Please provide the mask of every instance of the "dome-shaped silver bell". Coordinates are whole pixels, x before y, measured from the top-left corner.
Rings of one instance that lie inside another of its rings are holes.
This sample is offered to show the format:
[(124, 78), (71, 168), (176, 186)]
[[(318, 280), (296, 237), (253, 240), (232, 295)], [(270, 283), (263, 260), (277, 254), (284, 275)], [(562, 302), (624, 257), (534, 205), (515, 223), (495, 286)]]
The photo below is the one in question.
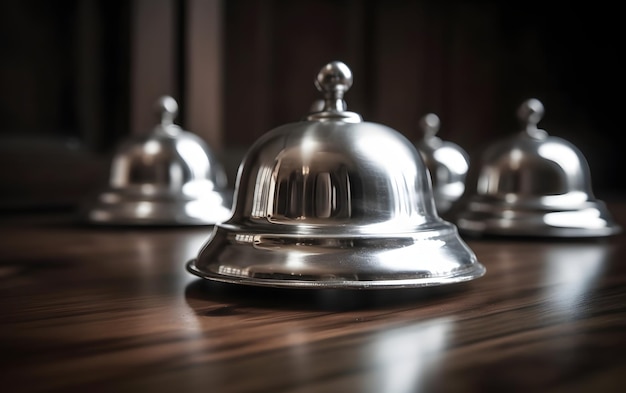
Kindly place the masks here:
[(212, 234), (197, 256), (187, 264), (188, 271), (203, 278), (224, 282), (273, 287), (335, 288), (390, 288), (430, 286), (468, 281), (482, 276), (486, 271), (457, 233), (457, 228), (437, 215), (433, 199), (430, 178), (415, 146), (397, 131), (382, 125), (363, 121), (359, 114), (347, 111), (343, 97), (352, 84), (352, 72), (343, 62), (331, 62), (321, 69), (314, 84), (324, 95), (324, 106), (317, 112), (309, 114), (306, 120), (281, 126), (266, 133), (252, 145), (242, 160), (237, 176), (233, 214), (230, 219), (215, 226)]
[(178, 110), (177, 102), (171, 97), (163, 96), (156, 102), (161, 121), (149, 134), (127, 139), (117, 148), (112, 161), (108, 186), (88, 207), (85, 212), (87, 221), (96, 224), (131, 225), (212, 225), (230, 217), (232, 204), (232, 191), (227, 190), (227, 178), (224, 170), (204, 141), (196, 135), (181, 128), (173, 122)]
[(464, 193), (466, 177), (469, 167), (469, 156), (465, 150), (453, 142), (442, 140), (437, 134), (440, 128), (440, 119), (435, 113), (428, 113), (421, 118), (419, 124), (423, 137), (416, 145), (421, 154), (425, 164), (431, 175), (433, 186), (434, 200), (439, 214), (445, 214), (456, 200)]
[(454, 207), (450, 217), (462, 233), (473, 234), (549, 237), (599, 237), (612, 235), (620, 231), (603, 202), (594, 197), (591, 186), (590, 169), (584, 156), (573, 144), (559, 137), (549, 136), (547, 132), (536, 127), (544, 113), (544, 107), (538, 99), (529, 99), (522, 103), (518, 111), (518, 117), (522, 124), (522, 131), (496, 142), (485, 149), (476, 167), (470, 169), (465, 193)]

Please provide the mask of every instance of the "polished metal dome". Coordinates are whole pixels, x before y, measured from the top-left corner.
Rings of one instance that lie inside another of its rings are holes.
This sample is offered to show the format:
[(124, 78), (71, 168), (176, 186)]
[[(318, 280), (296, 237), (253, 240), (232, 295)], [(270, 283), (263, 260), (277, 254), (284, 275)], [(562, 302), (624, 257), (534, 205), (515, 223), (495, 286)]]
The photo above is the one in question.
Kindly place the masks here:
[(359, 114), (347, 111), (343, 96), (352, 84), (352, 71), (342, 62), (332, 62), (322, 68), (314, 83), (324, 96), (324, 105), (302, 121), (281, 126), (266, 133), (251, 146), (240, 165), (236, 183), (233, 214), (230, 219), (215, 226), (213, 233), (196, 258), (188, 263), (188, 270), (201, 277), (224, 282), (280, 287), (369, 288), (420, 287), (466, 281), (482, 276), (485, 270), (468, 247), (460, 238), (454, 225), (441, 219), (435, 209), (430, 178), (417, 149), (400, 133), (383, 125), (363, 121)]
[(440, 119), (435, 113), (428, 113), (421, 118), (419, 123), (423, 136), (421, 140), (416, 144), (431, 175), (435, 202), (439, 214), (445, 214), (456, 200), (460, 198), (464, 191), (466, 178), (469, 167), (469, 156), (466, 151), (456, 144), (450, 141), (442, 140), (437, 134), (440, 128)]
[(227, 189), (227, 180), (224, 170), (204, 141), (196, 135), (182, 129), (173, 122), (178, 110), (178, 105), (172, 97), (164, 96), (159, 99), (157, 105), (161, 121), (149, 134), (131, 138), (120, 145), (116, 151), (111, 164), (109, 184), (88, 207), (86, 214), (87, 221), (97, 224), (150, 225), (211, 225), (224, 220), (230, 217), (232, 204), (232, 192)]
[(620, 231), (620, 227), (614, 222), (604, 203), (596, 199), (592, 191), (590, 171), (587, 161), (579, 149), (569, 142), (559, 137), (549, 136), (547, 132), (536, 127), (544, 113), (544, 107), (538, 99), (529, 99), (519, 107), (518, 116), (522, 124), (522, 131), (494, 143), (486, 149), (471, 176), (473, 180), (467, 182), (466, 192), (455, 207), (451, 220), (456, 223), (460, 231), (471, 234), (560, 237), (595, 237), (612, 235)]

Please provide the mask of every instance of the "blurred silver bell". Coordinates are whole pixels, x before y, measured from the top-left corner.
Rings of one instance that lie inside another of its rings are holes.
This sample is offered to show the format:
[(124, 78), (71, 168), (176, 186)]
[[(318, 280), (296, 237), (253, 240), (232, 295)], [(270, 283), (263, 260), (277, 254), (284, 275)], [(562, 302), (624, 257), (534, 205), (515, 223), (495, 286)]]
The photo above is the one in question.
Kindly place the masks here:
[(302, 121), (281, 126), (266, 133), (251, 146), (240, 165), (236, 182), (233, 214), (230, 219), (215, 226), (214, 231), (195, 259), (187, 264), (188, 271), (200, 277), (216, 281), (261, 286), (315, 288), (393, 288), (429, 286), (463, 282), (482, 276), (486, 271), (459, 236), (455, 225), (441, 219), (436, 213), (430, 179), (415, 146), (397, 131), (383, 125), (363, 121), (359, 114), (347, 111), (343, 96), (352, 84), (352, 72), (343, 62), (331, 62), (322, 68), (314, 83), (324, 96), (324, 107), (315, 109)]
[(466, 177), (469, 167), (469, 157), (466, 151), (453, 142), (443, 140), (436, 135), (440, 128), (440, 119), (435, 113), (428, 113), (421, 118), (419, 124), (423, 134), (422, 139), (417, 143), (417, 147), (432, 178), (434, 197), (435, 203), (439, 214), (445, 214), (451, 206), (464, 193)]
[(615, 223), (603, 202), (596, 199), (592, 192), (589, 166), (582, 153), (573, 145), (564, 139), (552, 136), (536, 126), (544, 115), (544, 107), (538, 99), (529, 99), (519, 107), (518, 116), (522, 124), (522, 131), (495, 143), (485, 150), (475, 170), (470, 169), (471, 185), (468, 179), (466, 192), (454, 207), (451, 220), (456, 223), (460, 231), (470, 234), (478, 234), (553, 237), (599, 237), (611, 235), (620, 232), (620, 227)]
[(231, 216), (232, 192), (227, 190), (227, 179), (223, 169), (203, 140), (193, 133), (183, 130), (173, 122), (178, 110), (177, 102), (171, 97), (165, 96), (158, 99), (157, 106), (161, 121), (149, 134), (131, 138), (120, 145), (116, 151), (111, 164), (109, 185), (86, 210), (86, 218), (88, 222), (96, 224), (151, 225), (211, 225), (224, 220)]

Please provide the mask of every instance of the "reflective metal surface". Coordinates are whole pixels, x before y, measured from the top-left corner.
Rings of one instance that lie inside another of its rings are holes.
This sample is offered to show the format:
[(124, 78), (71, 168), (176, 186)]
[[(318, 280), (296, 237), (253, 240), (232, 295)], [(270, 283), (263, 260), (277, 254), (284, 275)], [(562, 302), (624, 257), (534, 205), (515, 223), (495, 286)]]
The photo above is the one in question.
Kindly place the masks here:
[(218, 281), (262, 286), (324, 288), (386, 288), (430, 286), (466, 281), (482, 276), (486, 271), (459, 236), (455, 226), (439, 217), (435, 209), (430, 177), (415, 146), (397, 131), (383, 125), (362, 121), (360, 114), (347, 111), (343, 96), (352, 84), (352, 75), (345, 63), (331, 62), (320, 71), (315, 84), (324, 95), (324, 105), (305, 120), (275, 128), (257, 140), (244, 157), (238, 172), (233, 215), (230, 219), (215, 226), (213, 233), (196, 258), (188, 263), (188, 270), (201, 277)]
[(518, 116), (522, 124), (522, 131), (512, 136), (496, 142), (484, 151), (480, 161), (474, 171), (470, 170), (472, 181), (468, 179), (466, 192), (454, 207), (451, 220), (456, 223), (460, 231), (471, 234), (481, 234), (559, 237), (597, 237), (613, 235), (622, 229), (615, 222), (603, 202), (595, 198), (592, 191), (589, 166), (582, 153), (573, 145), (564, 139), (552, 136), (536, 126), (543, 116), (544, 110), (542, 103), (536, 99), (529, 99), (519, 107)]
[(87, 221), (97, 224), (152, 225), (211, 225), (225, 220), (230, 217), (232, 204), (232, 192), (226, 189), (227, 183), (225, 172), (203, 140), (193, 133), (183, 130), (173, 122), (178, 110), (178, 105), (172, 97), (166, 96), (160, 99), (157, 104), (161, 121), (150, 134), (129, 139), (119, 146), (113, 158), (110, 173), (109, 186), (87, 208), (85, 213)]
[(428, 113), (421, 118), (419, 124), (424, 137), (417, 143), (417, 147), (421, 154), (425, 164), (431, 174), (435, 203), (439, 214), (444, 214), (449, 210), (453, 202), (460, 198), (464, 191), (466, 178), (469, 167), (469, 156), (460, 146), (452, 142), (443, 140), (436, 135), (440, 128), (440, 119), (435, 113)]

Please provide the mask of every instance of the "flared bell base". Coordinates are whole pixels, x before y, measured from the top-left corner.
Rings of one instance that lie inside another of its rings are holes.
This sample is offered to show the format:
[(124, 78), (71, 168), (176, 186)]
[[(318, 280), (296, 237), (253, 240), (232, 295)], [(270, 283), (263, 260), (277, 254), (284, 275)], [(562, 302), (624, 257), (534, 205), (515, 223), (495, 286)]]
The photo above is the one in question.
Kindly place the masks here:
[(257, 286), (299, 288), (334, 288), (361, 289), (425, 287), (464, 282), (478, 278), (485, 274), (485, 268), (477, 260), (474, 254), (460, 238), (455, 226), (445, 222), (438, 227), (412, 233), (398, 233), (373, 236), (346, 234), (309, 234), (267, 233), (257, 229), (222, 224), (215, 227), (211, 238), (201, 251), (198, 257), (186, 263), (188, 271), (202, 278), (222, 282)]
[(119, 191), (107, 191), (99, 195), (95, 202), (84, 211), (84, 219), (90, 224), (145, 226), (193, 226), (212, 225), (227, 220), (231, 214), (230, 204), (232, 199), (230, 195), (215, 192), (200, 199), (192, 199), (174, 196), (145, 198), (139, 198), (135, 195), (129, 195)]
[(560, 209), (555, 207), (529, 205), (525, 206), (513, 205), (484, 198), (474, 198), (455, 214), (453, 220), (461, 233), (476, 236), (482, 235), (536, 237), (586, 238), (611, 236), (621, 232), (621, 227), (614, 222), (605, 204), (601, 201), (588, 201), (575, 207), (564, 208)]

